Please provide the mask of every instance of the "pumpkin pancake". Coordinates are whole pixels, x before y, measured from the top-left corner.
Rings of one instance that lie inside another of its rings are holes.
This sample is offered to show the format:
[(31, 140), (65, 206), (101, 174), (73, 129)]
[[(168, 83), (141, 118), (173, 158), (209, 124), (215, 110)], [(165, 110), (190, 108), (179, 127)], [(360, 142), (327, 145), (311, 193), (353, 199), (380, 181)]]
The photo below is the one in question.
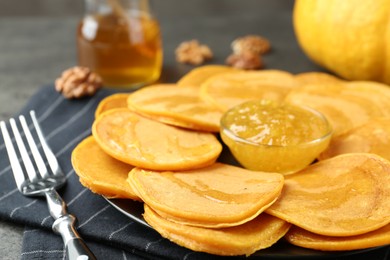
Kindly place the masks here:
[(302, 247), (318, 250), (327, 251), (339, 251), (354, 250), (363, 249), (381, 246), (388, 245), (390, 244), (390, 224), (378, 229), (361, 235), (345, 237), (334, 237), (318, 235), (305, 230), (295, 226), (291, 227), (291, 228), (285, 237), (288, 242), (295, 245)]
[(347, 100), (354, 100), (362, 106), (369, 106), (370, 108), (366, 110), (369, 111), (370, 119), (373, 116), (390, 116), (390, 102), (387, 101), (390, 99), (390, 90), (388, 85), (382, 84), (377, 82), (361, 81), (352, 81), (346, 83), (346, 90), (343, 94)]
[(342, 154), (347, 153), (358, 153), (356, 152), (373, 153), (379, 155), (388, 160), (390, 160), (390, 118), (376, 118), (363, 125), (350, 130), (342, 135), (339, 136), (332, 139), (327, 149), (320, 155), (318, 159), (322, 160)]
[(390, 223), (390, 162), (375, 154), (361, 153), (341, 155), (316, 163), (297, 173), (285, 177), (285, 185), (281, 195), (277, 201), (266, 210), (266, 212), (302, 228), (317, 234), (332, 236), (349, 236), (358, 235), (372, 231)]
[(169, 86), (161, 85), (154, 85), (139, 90), (135, 92), (128, 98), (127, 102), (130, 109), (145, 116), (161, 122), (195, 130), (214, 132), (219, 132), (220, 126), (220, 121), (222, 114), (217, 108), (213, 107), (199, 98), (199, 89), (194, 87), (189, 87), (183, 88), (176, 85)]
[(202, 83), (206, 81), (209, 78), (216, 75), (227, 72), (237, 72), (242, 71), (228, 66), (220, 65), (207, 65), (199, 67), (193, 69), (188, 73), (186, 74), (177, 82), (178, 86), (182, 86), (186, 87), (189, 86), (193, 86), (200, 87)]
[(288, 230), (291, 225), (284, 221), (266, 214), (262, 214), (256, 218), (244, 224), (238, 226), (218, 229), (211, 229), (184, 225), (169, 221), (160, 216), (145, 204), (145, 208), (144, 219), (157, 231), (164, 237), (184, 247), (197, 251), (226, 256), (241, 255), (250, 255), (258, 250), (270, 247), (280, 239)]
[(246, 101), (256, 99), (268, 99), (276, 101), (282, 101), (289, 92), (291, 90), (300, 85), (299, 83), (292, 74), (283, 71), (273, 70), (264, 70), (262, 71), (247, 71), (231, 73), (225, 73), (214, 76), (205, 81), (202, 85), (200, 95), (202, 99), (217, 107), (222, 111), (225, 111), (234, 106)]
[(95, 111), (95, 117), (99, 116), (102, 113), (111, 109), (118, 108), (126, 108), (127, 106), (127, 98), (129, 97), (130, 93), (117, 93), (106, 97), (99, 103), (97, 108)]
[(303, 73), (295, 74), (295, 78), (303, 85), (313, 84), (332, 83), (338, 83), (344, 81), (344, 80), (330, 74), (322, 72), (307, 72)]
[(74, 169), (76, 173), (80, 178), (80, 182), (87, 188), (96, 193), (112, 198), (129, 198), (135, 200), (140, 200), (126, 181), (129, 171), (134, 167), (132, 166), (121, 162), (106, 154), (97, 144), (92, 136), (85, 139), (76, 146), (72, 153), (71, 160)]
[(126, 163), (148, 169), (159, 170), (176, 170), (193, 169), (207, 166), (215, 162), (222, 150), (222, 146), (214, 135), (210, 133), (196, 132), (167, 125), (141, 116), (127, 109), (115, 109), (105, 112), (96, 119), (92, 127), (92, 133), (100, 147), (107, 153), (113, 157)]
[(353, 128), (363, 124), (376, 117), (390, 117), (390, 111), (390, 89), (385, 85), (372, 82), (355, 82), (343, 83), (310, 84), (296, 89), (292, 91), (287, 95), (286, 100), (288, 102), (300, 105), (305, 105), (317, 110), (326, 116), (334, 130), (334, 137), (346, 132)]
[(158, 213), (162, 213), (172, 221), (195, 226), (216, 228), (239, 225), (253, 219), (277, 199), (283, 187), (283, 175), (276, 173), (268, 173), (251, 171), (237, 167), (220, 163), (216, 163), (210, 166), (195, 170), (170, 172), (171, 171), (157, 172), (134, 168), (129, 174), (128, 182), (145, 203)]

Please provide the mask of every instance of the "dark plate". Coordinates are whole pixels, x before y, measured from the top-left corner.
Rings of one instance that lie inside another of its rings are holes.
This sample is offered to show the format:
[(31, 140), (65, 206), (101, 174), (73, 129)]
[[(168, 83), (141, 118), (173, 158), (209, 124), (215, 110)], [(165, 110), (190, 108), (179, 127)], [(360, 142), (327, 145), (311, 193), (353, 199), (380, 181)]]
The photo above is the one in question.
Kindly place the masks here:
[[(251, 255), (248, 259), (259, 259), (263, 257), (278, 259), (318, 259), (335, 258), (343, 256), (350, 256), (363, 253), (369, 251), (376, 249), (376, 248), (367, 249), (363, 250), (345, 251), (341, 252), (327, 252), (308, 249), (303, 248), (292, 245), (284, 241), (280, 241), (271, 247), (266, 249), (260, 250)], [(110, 199), (104, 198), (119, 211), (135, 221), (149, 228), (153, 228), (147, 224), (143, 218), (143, 203), (131, 200), (123, 199)]]

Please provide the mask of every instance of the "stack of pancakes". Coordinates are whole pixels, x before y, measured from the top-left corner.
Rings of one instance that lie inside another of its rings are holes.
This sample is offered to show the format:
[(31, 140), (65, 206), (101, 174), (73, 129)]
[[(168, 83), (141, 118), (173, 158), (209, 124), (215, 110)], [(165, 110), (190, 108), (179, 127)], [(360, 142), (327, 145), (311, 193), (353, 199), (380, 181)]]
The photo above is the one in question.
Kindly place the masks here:
[[(194, 250), (220, 255), (249, 255), (258, 250), (269, 247), (281, 239), (302, 247), (331, 251), (360, 249), (390, 244), (390, 163), (387, 159), (390, 139), (390, 89), (382, 84), (370, 82), (347, 82), (324, 73), (303, 73), (296, 76), (284, 71), (270, 70), (251, 72), (237, 70), (222, 66), (203, 66), (192, 71), (175, 84), (162, 84), (146, 87), (130, 94), (124, 93), (109, 96), (99, 104), (92, 128), (93, 135), (82, 141), (72, 152), (72, 164), (82, 184), (94, 192), (112, 198), (126, 198), (144, 202), (144, 219), (164, 237), (180, 245)], [(332, 124), (335, 132), (329, 148), (314, 163), (302, 171), (286, 176), (279, 173), (252, 171), (224, 163), (223, 147), (216, 135), (219, 131), (219, 121), (223, 113), (232, 106), (251, 99), (269, 99), (311, 106), (324, 114)]]

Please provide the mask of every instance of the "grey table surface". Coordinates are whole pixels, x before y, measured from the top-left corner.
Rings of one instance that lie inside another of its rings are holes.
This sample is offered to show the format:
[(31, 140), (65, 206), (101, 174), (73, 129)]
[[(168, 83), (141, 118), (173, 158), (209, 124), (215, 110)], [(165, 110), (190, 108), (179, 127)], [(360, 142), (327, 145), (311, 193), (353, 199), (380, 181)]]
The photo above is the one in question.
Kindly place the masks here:
[[(161, 81), (166, 82), (174, 82), (193, 67), (176, 63), (174, 56), (174, 50), (181, 41), (196, 39), (210, 46), (214, 53), (215, 58), (212, 62), (218, 64), (223, 64), (226, 57), (231, 53), (230, 44), (236, 37), (251, 34), (260, 34), (270, 39), (273, 51), (264, 58), (266, 68), (286, 70), (295, 73), (320, 69), (313, 64), (303, 55), (296, 42), (292, 28), (291, 15), (293, 0), (195, 0), (189, 1), (171, 0), (157, 1), (152, 2), (156, 15), (160, 21), (163, 36), (164, 52), (164, 66)], [(0, 5), (0, 120), (5, 120), (17, 113), (37, 90), (43, 86), (52, 84), (62, 71), (77, 64), (75, 37), (76, 27), (83, 14), (83, 0), (37, 0), (33, 1), (19, 0), (1, 0)], [(0, 220), (0, 259), (19, 259), (23, 232), (23, 227)]]

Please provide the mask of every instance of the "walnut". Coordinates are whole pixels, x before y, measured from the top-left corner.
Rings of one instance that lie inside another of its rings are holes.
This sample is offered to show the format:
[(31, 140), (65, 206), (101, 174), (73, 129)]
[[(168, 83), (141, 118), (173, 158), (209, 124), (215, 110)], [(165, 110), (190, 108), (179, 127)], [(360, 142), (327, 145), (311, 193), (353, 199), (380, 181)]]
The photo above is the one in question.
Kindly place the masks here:
[(179, 45), (175, 51), (176, 56), (176, 60), (181, 63), (186, 63), (194, 65), (199, 65), (203, 63), (207, 60), (210, 60), (213, 56), (213, 54), (211, 50), (207, 45), (201, 44), (196, 40), (190, 40), (192, 41), (183, 42)]
[(84, 96), (90, 96), (94, 95), (97, 90), (101, 88), (102, 84), (102, 80), (100, 76), (90, 70), (89, 68), (76, 66), (72, 68), (65, 70), (62, 74), (55, 82), (55, 89), (63, 94), (67, 98), (80, 98)]
[(231, 45), (233, 52), (237, 54), (240, 53), (248, 51), (251, 52), (261, 55), (266, 53), (270, 51), (271, 46), (269, 41), (266, 39), (260, 36), (254, 35), (246, 35), (248, 36), (241, 37), (234, 40)]
[(229, 56), (226, 60), (226, 64), (236, 68), (248, 70), (253, 70), (263, 68), (263, 63), (260, 55), (257, 54), (252, 52), (243, 52), (241, 53), (234, 53)]

